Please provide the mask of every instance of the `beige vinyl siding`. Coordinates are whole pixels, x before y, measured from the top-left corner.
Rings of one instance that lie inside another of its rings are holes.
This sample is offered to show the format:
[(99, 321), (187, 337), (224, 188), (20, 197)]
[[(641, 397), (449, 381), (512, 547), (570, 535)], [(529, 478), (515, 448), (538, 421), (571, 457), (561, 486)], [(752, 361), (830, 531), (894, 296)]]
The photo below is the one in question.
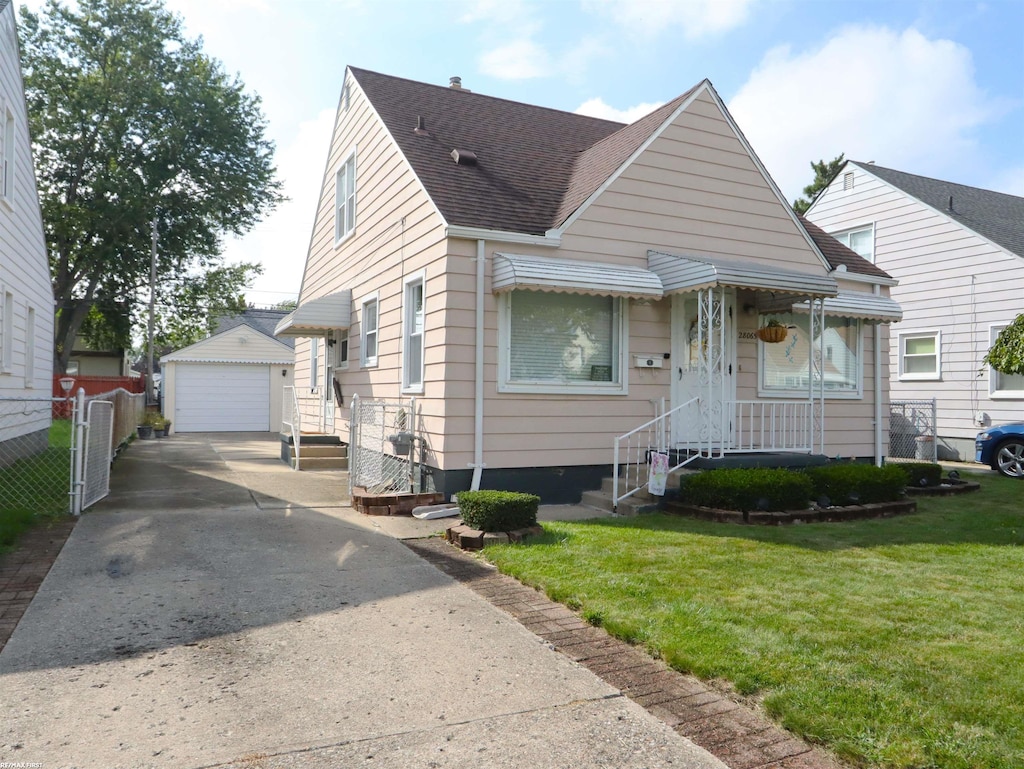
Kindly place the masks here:
[[(10, 339), (10, 360), (5, 360), (0, 378), (0, 397), (48, 397), (51, 389), (53, 321), (53, 297), (29, 139), (27, 116), (14, 22), (16, 4), (10, 4), (0, 12), (0, 123), (6, 120), (9, 111), (13, 117), (14, 131), (13, 158), (13, 187), (9, 199), (0, 200), (0, 303), (8, 292), (11, 296), (10, 325), (5, 324), (3, 334)], [(50, 422), (49, 411), (44, 409), (0, 427), (0, 441), (46, 429)], [(34, 310), (34, 357), (31, 365), (27, 365), (29, 309)]]
[[(444, 222), (354, 80), (347, 78), (350, 93), (349, 110), (339, 107), (312, 232), (300, 296), (300, 303), (346, 288), (352, 291), (353, 310), (349, 332), (349, 366), (338, 373), (346, 406), (332, 410), (334, 431), (346, 435), (352, 395), (367, 399), (394, 401), (401, 397), (403, 278), (425, 270), (425, 320), (424, 335), (425, 389), (416, 402), (425, 428), (436, 430), (443, 413), (444, 366), (442, 348), (445, 336), (446, 299), (441, 278), (445, 262)], [(356, 150), (356, 220), (353, 234), (335, 246), (335, 172), (352, 150)], [(378, 365), (365, 369), (361, 364), (362, 299), (375, 292), (378, 299)], [(295, 382), (308, 396), (310, 340), (299, 338), (295, 347)], [(320, 360), (323, 367), (325, 346), (320, 342)]]
[[(841, 180), (828, 188), (808, 214), (809, 219), (830, 233), (866, 224), (875, 225), (875, 262), (900, 282), (890, 292), (904, 310), (903, 322), (893, 325), (890, 349), (891, 400), (938, 399), (938, 434), (963, 441), (961, 455), (969, 453), (969, 442), (980, 429), (975, 420), (978, 411), (987, 414), (991, 425), (1020, 419), (1024, 401), (989, 398), (988, 374), (981, 361), (988, 349), (990, 325), (1010, 323), (1024, 307), (1024, 259), (1003, 250), (934, 209), (919, 202), (858, 167), (853, 167), (854, 189), (843, 191)], [(941, 379), (899, 381), (899, 335), (924, 331), (941, 331)]]

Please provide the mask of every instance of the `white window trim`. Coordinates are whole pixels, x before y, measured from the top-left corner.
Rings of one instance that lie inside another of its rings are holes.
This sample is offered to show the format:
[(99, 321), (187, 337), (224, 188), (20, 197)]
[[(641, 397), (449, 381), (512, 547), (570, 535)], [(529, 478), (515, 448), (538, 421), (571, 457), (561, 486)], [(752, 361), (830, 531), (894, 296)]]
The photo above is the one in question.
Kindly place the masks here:
[[(995, 386), (998, 373), (992, 367), (988, 367), (988, 379), (989, 397), (994, 400), (1024, 400), (1024, 390), (996, 390)], [(994, 344), (997, 337), (1000, 332), (1009, 325), (1013, 321), (1008, 321), (1004, 323), (997, 323), (989, 324), (989, 349)]]
[[(359, 318), (360, 328), (360, 359), (361, 367), (366, 368), (378, 367), (380, 340), (380, 322), (381, 314), (380, 310), (379, 291), (362, 297), (359, 302), (360, 314)], [(374, 331), (376, 346), (376, 354), (370, 358), (365, 355), (367, 331), (365, 321), (366, 306), (371, 303), (376, 303), (376, 327)]]
[(837, 239), (841, 236), (870, 229), (871, 235), (871, 253), (870, 257), (862, 257), (873, 263), (877, 263), (876, 241), (877, 229), (875, 221), (870, 221), (854, 226), (848, 227), (829, 233), (833, 238)]
[[(340, 246), (349, 239), (354, 236), (357, 228), (358, 199), (357, 182), (358, 178), (357, 161), (357, 147), (352, 147), (344, 154), (343, 159), (335, 168), (333, 178), (335, 196), (333, 213), (334, 231), (334, 244), (336, 248)], [(339, 231), (338, 212), (339, 208), (338, 195), (338, 178), (340, 173), (350, 161), (352, 165), (352, 179), (353, 177), (351, 204), (353, 212), (352, 217), (353, 224), (351, 229), (347, 231)]]
[[(348, 329), (337, 329), (334, 334), (334, 367), (336, 370), (343, 371), (348, 369), (351, 355), (351, 341)], [(342, 343), (344, 340), (345, 357), (341, 358), (343, 346)]]
[(36, 368), (35, 364), (36, 350), (36, 309), (29, 305), (26, 309), (26, 338), (25, 353), (24, 384), (27, 390), (35, 387), (35, 378)]
[[(898, 348), (899, 352), (898, 371), (899, 381), (937, 381), (942, 379), (941, 329), (929, 329), (918, 331), (902, 332), (898, 333)], [(936, 349), (935, 355), (936, 359), (936, 371), (932, 373), (905, 373), (904, 366), (906, 340), (910, 339), (934, 337)]]
[(619, 321), (618, 328), (618, 358), (619, 382), (587, 385), (579, 384), (565, 384), (514, 382), (509, 381), (511, 362), (511, 304), (512, 292), (508, 291), (499, 297), (498, 308), (499, 351), (497, 392), (504, 393), (563, 394), (580, 395), (628, 395), (629, 373), (629, 306), (627, 298), (613, 297)]
[(13, 292), (0, 283), (0, 374), (11, 374), (13, 370), (14, 336), (14, 316), (15, 304)]
[(316, 390), (319, 386), (320, 368), (320, 341), (318, 337), (310, 337), (310, 388), (311, 392)]
[[(14, 113), (6, 103), (0, 101), (0, 172), (2, 172), (3, 164), (7, 162), (8, 174), (6, 185), (0, 174), (0, 200), (8, 209), (13, 210), (16, 175), (17, 122)], [(10, 136), (8, 136), (8, 126), (10, 126)]]
[[(824, 390), (824, 396), (826, 400), (862, 400), (864, 396), (864, 340), (866, 324), (862, 319), (850, 318), (858, 324), (857, 355), (857, 367), (856, 376), (857, 386), (856, 390), (838, 391)], [(768, 343), (758, 340), (758, 363), (757, 390), (759, 398), (768, 399), (808, 399), (808, 388), (803, 388), (792, 390), (781, 390), (765, 388), (763, 379), (765, 368), (764, 352)], [(817, 398), (821, 392), (821, 388), (815, 384), (812, 397)], [(826, 315), (826, 317), (843, 317), (847, 316)]]
[[(404, 278), (403, 282), (402, 333), (402, 364), (401, 378), (403, 394), (416, 394), (423, 393), (425, 382), (425, 355), (426, 351), (425, 338), (426, 314), (426, 284), (425, 269)], [(407, 359), (411, 332), (410, 315), (411, 308), (408, 306), (409, 288), (417, 284), (422, 287), (423, 299), (423, 316), (424, 326), (420, 341), (421, 347), (419, 383), (410, 386), (407, 365)], [(379, 305), (378, 307), (378, 330), (379, 328)]]

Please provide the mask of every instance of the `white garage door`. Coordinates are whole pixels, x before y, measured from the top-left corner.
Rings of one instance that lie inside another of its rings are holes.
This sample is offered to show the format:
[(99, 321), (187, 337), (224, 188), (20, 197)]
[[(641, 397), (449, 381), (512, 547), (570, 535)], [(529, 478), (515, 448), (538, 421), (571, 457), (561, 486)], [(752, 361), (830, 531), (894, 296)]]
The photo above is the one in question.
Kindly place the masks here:
[(253, 364), (210, 364), (178, 363), (175, 381), (175, 401), (174, 430), (181, 432), (269, 431), (270, 389), (269, 366)]

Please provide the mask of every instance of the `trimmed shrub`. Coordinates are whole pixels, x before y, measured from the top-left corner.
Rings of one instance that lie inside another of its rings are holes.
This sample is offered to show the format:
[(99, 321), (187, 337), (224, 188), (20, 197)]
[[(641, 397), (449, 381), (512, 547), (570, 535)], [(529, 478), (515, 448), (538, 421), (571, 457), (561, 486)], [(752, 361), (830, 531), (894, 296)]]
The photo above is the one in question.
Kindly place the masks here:
[(761, 510), (768, 511), (805, 510), (813, 496), (811, 481), (806, 475), (784, 469), (758, 468), (739, 468), (714, 470), (684, 477), (681, 483), (681, 500), (689, 504), (744, 512)]
[(938, 486), (941, 481), (942, 469), (940, 465), (931, 463), (909, 463), (896, 465), (906, 474), (906, 485), (916, 487), (931, 487)]
[(861, 504), (894, 501), (901, 498), (907, 482), (907, 476), (900, 465), (888, 465), (881, 467), (859, 463), (848, 463), (809, 468), (805, 472), (813, 483), (813, 498), (827, 497), (833, 505)]
[(540, 498), (530, 494), (515, 492), (487, 490), (459, 492), (458, 496), (458, 505), (463, 522), (472, 528), (486, 532), (505, 532), (534, 526), (537, 522), (537, 515)]

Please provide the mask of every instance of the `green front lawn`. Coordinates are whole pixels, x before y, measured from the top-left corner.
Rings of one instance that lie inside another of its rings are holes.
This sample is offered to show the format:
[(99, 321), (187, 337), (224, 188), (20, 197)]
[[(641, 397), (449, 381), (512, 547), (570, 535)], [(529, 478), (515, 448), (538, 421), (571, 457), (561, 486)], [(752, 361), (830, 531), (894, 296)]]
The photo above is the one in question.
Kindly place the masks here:
[(49, 448), (37, 455), (20, 460), (8, 467), (0, 468), (0, 553), (11, 548), (20, 534), (31, 526), (42, 516), (55, 516), (67, 513), (69, 502), (71, 420), (54, 420), (49, 431)]
[(502, 570), (568, 604), (615, 635), (644, 645), (680, 670), (729, 683), (738, 693), (755, 698), (778, 723), (859, 766), (1018, 769), (1024, 765), (1024, 490), (1024, 482), (985, 475), (981, 492), (950, 498), (918, 498), (918, 514), (856, 522), (762, 528), (710, 523), (663, 515), (543, 525), (547, 533), (525, 544), (487, 547), (486, 556)]

